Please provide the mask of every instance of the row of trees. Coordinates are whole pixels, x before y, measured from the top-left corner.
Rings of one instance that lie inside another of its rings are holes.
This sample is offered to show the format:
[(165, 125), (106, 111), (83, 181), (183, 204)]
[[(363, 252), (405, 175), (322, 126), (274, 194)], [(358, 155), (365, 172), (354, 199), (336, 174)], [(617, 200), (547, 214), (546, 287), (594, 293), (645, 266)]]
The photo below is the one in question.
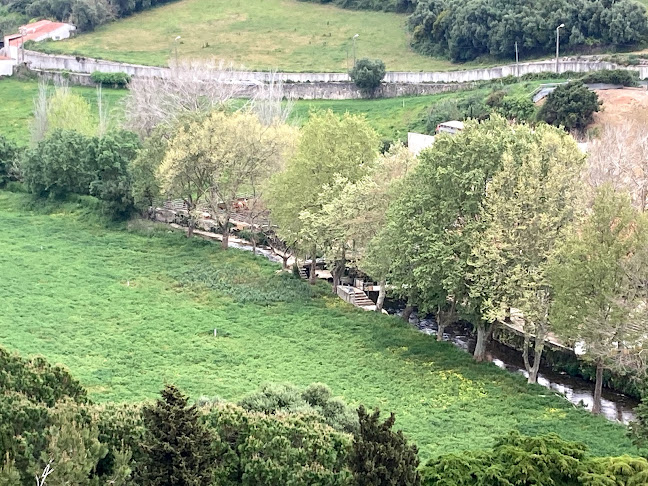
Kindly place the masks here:
[(565, 24), (562, 43), (566, 48), (579, 49), (589, 46), (624, 46), (638, 44), (648, 32), (648, 21), (644, 6), (630, 0), (611, 2), (596, 0), (569, 1), (565, 0), (522, 2), (511, 0), (479, 0), (459, 6), (446, 0), (420, 0), (408, 21), (413, 34), (413, 46), (424, 53), (445, 55), (456, 61), (467, 61), (483, 55), (511, 58), (515, 53), (516, 42), (522, 54), (541, 54), (550, 53), (555, 45), (555, 34), (557, 26)]
[(582, 345), (584, 356), (597, 366), (595, 411), (599, 410), (604, 368), (610, 367), (641, 373), (646, 369), (640, 348), (646, 329), (644, 276), (646, 269), (644, 240), (648, 234), (644, 216), (632, 205), (627, 193), (602, 183), (589, 197), (583, 181), (587, 159), (565, 131), (542, 124), (537, 126), (513, 125), (495, 114), (481, 122), (468, 122), (466, 130), (454, 137), (442, 136), (416, 160), (402, 147), (396, 146), (379, 156), (375, 135), (361, 118), (327, 113), (314, 116), (304, 127), (296, 155), (271, 181), (267, 200), (280, 235), (312, 259), (323, 253), (332, 268), (334, 289), (348, 264), (356, 266), (382, 284), (377, 308), (382, 306), (386, 281), (397, 295), (407, 301), (406, 319), (413, 308), (436, 314), (441, 340), (444, 326), (461, 318), (473, 323), (477, 331), (476, 360), (485, 359), (486, 345), (497, 322), (512, 320), (520, 324), (525, 338), (523, 355), (531, 383), (536, 381), (545, 341), (554, 332), (566, 343)]
[(26, 0), (6, 0), (0, 8), (0, 13), (5, 9), (8, 16), (0, 24), (0, 34), (5, 34), (15, 33), (18, 26), (34, 18), (49, 18), (74, 24), (79, 30), (84, 31), (92, 30), (96, 27), (117, 18), (125, 17), (137, 12), (151, 8), (157, 5), (166, 3), (171, 0)]

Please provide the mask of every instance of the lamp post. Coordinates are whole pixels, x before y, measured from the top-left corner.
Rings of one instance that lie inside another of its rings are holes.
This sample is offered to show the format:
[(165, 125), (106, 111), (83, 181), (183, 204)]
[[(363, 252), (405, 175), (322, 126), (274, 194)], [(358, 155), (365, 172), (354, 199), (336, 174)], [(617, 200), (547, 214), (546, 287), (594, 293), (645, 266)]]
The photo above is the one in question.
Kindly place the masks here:
[(181, 38), (181, 36), (177, 36), (174, 41), (175, 60), (176, 66), (177, 68), (178, 62), (178, 42)]
[(356, 64), (356, 40), (359, 36), (359, 34), (355, 34), (353, 37), (353, 65), (355, 68)]
[(560, 29), (565, 27), (565, 25), (564, 24), (560, 24), (556, 29), (556, 72), (558, 75), (559, 71), (559, 54), (560, 34)]

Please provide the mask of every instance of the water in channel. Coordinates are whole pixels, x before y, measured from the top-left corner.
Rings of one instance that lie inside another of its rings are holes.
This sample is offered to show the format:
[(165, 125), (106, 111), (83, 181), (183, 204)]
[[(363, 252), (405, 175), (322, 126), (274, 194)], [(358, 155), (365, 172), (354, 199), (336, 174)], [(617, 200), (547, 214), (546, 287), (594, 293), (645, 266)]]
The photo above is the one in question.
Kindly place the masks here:
[[(538, 377), (538, 383), (562, 396), (575, 405), (584, 407), (591, 411), (593, 404), (594, 383), (580, 378), (570, 376), (565, 373), (555, 371), (542, 365)], [(604, 388), (602, 400), (602, 415), (612, 421), (616, 421), (627, 424), (634, 419), (633, 409), (638, 405), (638, 401), (630, 397)], [(502, 369), (528, 377), (520, 352), (491, 339), (487, 349), (487, 359)], [(443, 339), (470, 353), (474, 351), (476, 340), (468, 325), (457, 324), (445, 327)], [(438, 328), (434, 318), (425, 317), (421, 319), (414, 311), (410, 317), (410, 323), (425, 334), (436, 336)], [(391, 313), (400, 314), (401, 309), (386, 309)]]

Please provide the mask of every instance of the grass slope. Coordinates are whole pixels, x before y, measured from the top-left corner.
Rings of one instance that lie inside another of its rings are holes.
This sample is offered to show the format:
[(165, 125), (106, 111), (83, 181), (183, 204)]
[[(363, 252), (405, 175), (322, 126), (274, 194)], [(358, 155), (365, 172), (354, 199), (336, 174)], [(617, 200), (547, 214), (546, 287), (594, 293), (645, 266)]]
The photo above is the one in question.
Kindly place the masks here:
[(149, 65), (166, 65), (170, 56), (174, 56), (174, 40), (178, 35), (183, 38), (177, 46), (179, 57), (215, 57), (241, 64), (250, 69), (278, 69), (284, 71), (346, 71), (351, 63), (353, 54), (352, 37), (358, 32), (357, 57), (382, 58), (388, 69), (393, 71), (446, 70), (458, 67), (447, 60), (419, 55), (410, 48), (405, 16), (391, 13), (343, 10), (333, 6), (299, 2), (295, 0), (183, 0), (178, 2), (160, 7), (102, 26), (95, 31), (70, 40), (39, 44), (39, 48), (52, 52), (74, 54)]
[(422, 457), (491, 445), (494, 438), (514, 428), (528, 434), (552, 432), (587, 443), (595, 454), (637, 453), (624, 434), (624, 428), (576, 408), (540, 386), (528, 386), (523, 377), (500, 370), (495, 365), (475, 363), (468, 354), (414, 330), (396, 318), (353, 309), (321, 288), (314, 294), (305, 282), (276, 274), (278, 266), (239, 250), (223, 251), (216, 245), (196, 239), (189, 240), (164, 228), (130, 231), (120, 226), (104, 227), (84, 206), (71, 204), (43, 209), (44, 202), (31, 203), (28, 196), (0, 191), (0, 296), (0, 344), (27, 356), (38, 354), (68, 367), (97, 401), (130, 401), (153, 398), (166, 381), (175, 383), (195, 397), (205, 395), (236, 399), (267, 381), (306, 384), (317, 381), (325, 382), (348, 401), (397, 412), (397, 425), (421, 446)]

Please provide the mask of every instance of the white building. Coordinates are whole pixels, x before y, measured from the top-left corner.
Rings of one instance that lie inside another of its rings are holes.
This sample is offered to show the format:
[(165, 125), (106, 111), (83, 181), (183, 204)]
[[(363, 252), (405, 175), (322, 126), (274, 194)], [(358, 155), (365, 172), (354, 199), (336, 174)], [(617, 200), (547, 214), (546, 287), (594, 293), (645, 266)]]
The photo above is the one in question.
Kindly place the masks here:
[(11, 34), (4, 37), (4, 55), (19, 62), (20, 60), (20, 48), (24, 42), (31, 40), (37, 42), (49, 39), (55, 40), (55, 41), (69, 38), (71, 34), (76, 28), (73, 24), (58, 22), (53, 22), (49, 20), (40, 20), (40, 21), (24, 25), (19, 28), (19, 33), (15, 34)]
[(11, 76), (13, 73), (13, 67), (16, 63), (16, 61), (8, 57), (4, 56), (0, 56), (0, 76)]

